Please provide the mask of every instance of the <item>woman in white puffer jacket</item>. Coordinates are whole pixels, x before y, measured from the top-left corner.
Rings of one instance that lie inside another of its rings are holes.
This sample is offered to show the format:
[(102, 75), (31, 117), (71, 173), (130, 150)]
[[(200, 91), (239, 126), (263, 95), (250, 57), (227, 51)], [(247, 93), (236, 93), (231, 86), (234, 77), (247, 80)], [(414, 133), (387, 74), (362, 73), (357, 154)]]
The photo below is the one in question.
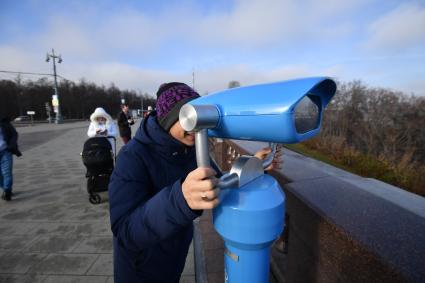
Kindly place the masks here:
[[(102, 136), (106, 137), (110, 136), (117, 137), (117, 127), (115, 123), (110, 116), (103, 108), (99, 107), (91, 114), (90, 118), (91, 122), (88, 129), (87, 133), (88, 137), (102, 137)], [(113, 150), (114, 150), (113, 140), (109, 139), (111, 143)]]

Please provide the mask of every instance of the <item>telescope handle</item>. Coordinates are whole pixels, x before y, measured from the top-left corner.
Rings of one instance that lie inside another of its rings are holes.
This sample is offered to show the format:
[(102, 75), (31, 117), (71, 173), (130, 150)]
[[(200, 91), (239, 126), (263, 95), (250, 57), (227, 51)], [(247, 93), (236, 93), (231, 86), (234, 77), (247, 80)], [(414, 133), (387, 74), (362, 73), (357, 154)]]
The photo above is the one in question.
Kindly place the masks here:
[[(198, 167), (210, 167), (210, 163), (208, 143), (208, 138), (207, 129), (202, 129), (195, 132), (195, 146), (197, 163)], [(234, 173), (227, 173), (221, 177), (217, 186), (222, 189), (226, 188), (235, 187), (239, 187), (239, 178), (238, 174)], [(271, 153), (270, 153), (262, 163), (263, 169), (265, 169), (271, 165), (273, 161), (277, 148), (277, 143), (269, 143), (269, 145), (272, 149)]]
[(239, 184), (239, 176), (235, 173), (227, 173), (220, 177), (219, 182), (217, 185), (220, 189), (231, 188), (237, 188)]
[(273, 161), (275, 153), (276, 153), (277, 147), (277, 143), (273, 143), (269, 142), (269, 147), (273, 148), (272, 149), (271, 153), (269, 153), (267, 157), (263, 160), (263, 168), (265, 169), (271, 165)]
[(195, 146), (197, 165), (199, 167), (210, 167), (210, 161), (208, 143), (208, 138), (207, 129), (202, 129), (195, 132)]
[[(234, 173), (225, 173), (219, 180), (219, 182), (217, 186), (218, 187), (222, 189), (229, 188), (235, 188), (239, 187), (239, 178), (238, 174)], [(272, 150), (267, 157), (262, 163), (263, 170), (264, 169), (265, 169), (271, 165), (273, 161), (277, 148), (277, 144), (275, 143), (269, 143), (269, 145), (272, 149)]]

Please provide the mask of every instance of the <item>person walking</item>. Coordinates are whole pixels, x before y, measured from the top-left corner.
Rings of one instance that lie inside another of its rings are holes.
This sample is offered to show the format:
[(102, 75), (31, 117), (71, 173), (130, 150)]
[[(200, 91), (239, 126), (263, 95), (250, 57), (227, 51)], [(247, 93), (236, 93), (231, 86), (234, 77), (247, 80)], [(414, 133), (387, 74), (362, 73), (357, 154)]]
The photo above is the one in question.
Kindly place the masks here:
[(122, 104), (121, 107), (121, 112), (119, 113), (118, 120), (118, 124), (120, 136), (125, 144), (127, 144), (131, 138), (131, 130), (130, 126), (134, 124), (134, 120), (133, 119), (129, 114), (129, 109), (128, 104)]
[(133, 139), (121, 150), (109, 184), (109, 202), (111, 229), (113, 233), (114, 267), (114, 283), (149, 282), (179, 282), (193, 234), (193, 220), (201, 215), (204, 209), (212, 209), (218, 205), (220, 189), (216, 187), (218, 180), (216, 176), (218, 168), (197, 168), (195, 150), (195, 137), (193, 132), (185, 132), (178, 119), (180, 108), (186, 103), (199, 97), (198, 93), (184, 83), (173, 82), (161, 85), (157, 93), (156, 111), (151, 112), (142, 122)]
[(7, 117), (2, 117), (0, 120), (0, 186), (3, 190), (1, 198), (6, 201), (10, 201), (12, 198), (13, 174), (12, 170), (13, 168), (13, 154), (19, 157), (22, 155), (18, 148), (18, 134), (14, 126), (10, 123), (10, 119)]

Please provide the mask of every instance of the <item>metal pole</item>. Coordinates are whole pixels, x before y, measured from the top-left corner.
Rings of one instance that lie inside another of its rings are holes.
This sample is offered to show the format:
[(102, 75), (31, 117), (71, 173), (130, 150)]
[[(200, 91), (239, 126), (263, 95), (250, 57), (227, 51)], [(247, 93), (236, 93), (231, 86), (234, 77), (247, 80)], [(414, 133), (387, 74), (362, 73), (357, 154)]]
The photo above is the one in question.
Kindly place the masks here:
[(46, 58), (47, 63), (51, 57), (53, 60), (54, 81), (54, 94), (57, 100), (57, 111), (56, 116), (55, 123), (58, 124), (62, 122), (62, 118), (60, 108), (60, 101), (59, 97), (57, 80), (56, 63), (56, 59), (59, 59), (58, 63), (61, 63), (62, 60), (60, 54), (59, 56), (55, 55), (54, 50), (52, 47), (52, 54), (47, 54), (47, 60)]
[(195, 132), (195, 142), (196, 158), (198, 167), (210, 167), (209, 149), (208, 146), (208, 138), (207, 129), (202, 129), (200, 130)]
[(54, 89), (56, 97), (57, 97), (58, 103), (56, 117), (56, 123), (58, 124), (62, 122), (62, 120), (60, 108), (60, 102), (59, 98), (57, 81), (56, 64), (56, 59), (53, 48), (52, 50), (53, 58), (53, 59), (54, 79), (55, 89)]
[(21, 74), (18, 74), (16, 81), (17, 83), (19, 92), (17, 101), (19, 113), (20, 116), (24, 115), (23, 112), (23, 107), (21, 102), (19, 101), (23, 101), (23, 88), (21, 84)]

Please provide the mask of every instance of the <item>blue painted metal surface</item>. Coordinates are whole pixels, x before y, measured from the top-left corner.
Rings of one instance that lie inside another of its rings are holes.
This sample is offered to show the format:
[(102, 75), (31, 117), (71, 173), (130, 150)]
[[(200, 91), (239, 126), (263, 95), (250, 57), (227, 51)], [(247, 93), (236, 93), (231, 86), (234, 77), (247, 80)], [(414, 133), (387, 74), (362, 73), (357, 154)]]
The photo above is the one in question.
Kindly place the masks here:
[[(194, 100), (188, 103), (195, 105), (216, 105), (220, 114), (220, 120), (218, 126), (214, 129), (208, 130), (209, 136), (234, 139), (264, 141), (282, 143), (296, 143), (312, 137), (319, 133), (321, 122), (321, 113), (335, 93), (336, 89), (336, 85), (334, 81), (325, 77), (315, 77), (265, 84), (235, 88), (230, 89), (204, 96)], [(307, 95), (314, 98), (320, 112), (320, 117), (316, 128), (305, 133), (297, 133), (294, 118), (294, 107)]]
[[(321, 127), (322, 111), (336, 92), (336, 83), (327, 77), (316, 77), (230, 89), (199, 98), (188, 103), (195, 105), (215, 105), (219, 113), (219, 120), (216, 127), (208, 130), (208, 135), (215, 137), (283, 143), (295, 143), (312, 137), (318, 134)], [(274, 240), (281, 234), (284, 224), (285, 198), (283, 193), (276, 180), (268, 175), (261, 175), (239, 188), (221, 190), (220, 198), (221, 202), (213, 211), (214, 226), (225, 242), (225, 270), (226, 282), (236, 283), (255, 282), (268, 283), (270, 247)], [(307, 110), (306, 118), (313, 123), (297, 124), (304, 117), (297, 112), (306, 96), (316, 112), (315, 118), (311, 119)]]
[(237, 189), (223, 189), (220, 195), (221, 204), (213, 210), (213, 219), (215, 228), (225, 241), (225, 270), (226, 282), (268, 282), (270, 247), (274, 240), (281, 234), (284, 224), (285, 197), (279, 185), (275, 179), (268, 175), (263, 175)]

